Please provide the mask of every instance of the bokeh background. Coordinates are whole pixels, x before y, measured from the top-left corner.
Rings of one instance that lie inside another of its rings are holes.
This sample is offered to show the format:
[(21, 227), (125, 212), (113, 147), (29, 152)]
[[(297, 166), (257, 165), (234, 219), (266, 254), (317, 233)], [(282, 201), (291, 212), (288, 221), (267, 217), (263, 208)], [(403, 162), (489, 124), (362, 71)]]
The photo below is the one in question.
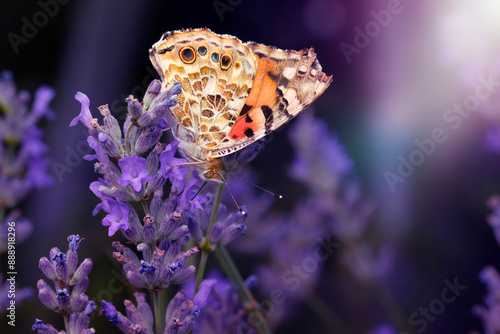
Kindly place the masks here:
[[(148, 49), (166, 31), (184, 28), (207, 27), (215, 32), (234, 35), (245, 41), (254, 41), (287, 49), (299, 49), (314, 46), (324, 71), (333, 75), (333, 85), (315, 102), (312, 113), (326, 122), (353, 162), (354, 170), (350, 178), (359, 182), (362, 194), (376, 205), (368, 223), (366, 243), (376, 248), (390, 248), (393, 254), (390, 267), (380, 280), (394, 299), (389, 304), (408, 316), (440, 296), (445, 280), (457, 280), (468, 287), (434, 319), (423, 333), (467, 333), (472, 330), (483, 332), (481, 321), (470, 312), (473, 306), (482, 303), (487, 292), (478, 274), (488, 263), (500, 268), (500, 249), (486, 220), (488, 214), (487, 199), (500, 191), (499, 85), (492, 85), (489, 97), (479, 102), (455, 130), (444, 117), (453, 106), (473, 96), (482, 79), (500, 83), (500, 3), (495, 0), (400, 0), (344, 1), (340, 0), (282, 1), (241, 0), (199, 1), (87, 1), (71, 0), (58, 2), (52, 16), (25, 42), (13, 47), (8, 33), (22, 34), (23, 25), (43, 9), (42, 1), (1, 1), (0, 6), (0, 69), (12, 70), (19, 88), (32, 92), (43, 83), (54, 87), (58, 93), (52, 104), (57, 118), (43, 125), (51, 159), (69, 167), (66, 173), (57, 175), (49, 168), (56, 181), (52, 187), (34, 192), (23, 204), (23, 210), (34, 224), (34, 233), (26, 242), (18, 245), (18, 286), (34, 286), (41, 276), (37, 260), (55, 246), (66, 249), (65, 237), (76, 232), (87, 239), (80, 251), (80, 257), (92, 257), (94, 264), (89, 294), (92, 299), (112, 277), (112, 269), (120, 270), (111, 257), (111, 241), (100, 221), (103, 216), (92, 217), (91, 211), (98, 202), (87, 187), (97, 176), (90, 162), (81, 160), (86, 134), (81, 127), (69, 128), (68, 124), (81, 108), (73, 96), (77, 90), (88, 94), (95, 115), (97, 106), (108, 103), (118, 115), (125, 112), (124, 98), (130, 94), (141, 97), (155, 74), (148, 58)], [(367, 333), (377, 326), (394, 324), (377, 295), (348, 279), (339, 267), (340, 258), (333, 255), (324, 266), (316, 292), (354, 333)], [(274, 202), (272, 210), (291, 211), (303, 189), (285, 173), (293, 155), (287, 135), (288, 126), (267, 139), (266, 149), (252, 164), (259, 185), (283, 194), (286, 199)], [(391, 187), (387, 180), (387, 172), (398, 174), (398, 165), (418, 148), (415, 141), (428, 139), (436, 128), (442, 128), (447, 137), (414, 171)], [(62, 328), (60, 320), (34, 298), (18, 308), (16, 329), (6, 326), (6, 318), (1, 319), (0, 332), (28, 333), (36, 317)], [(278, 326), (277, 333), (343, 333), (328, 330), (314, 311), (304, 303), (297, 307), (293, 316)], [(397, 9), (383, 25), (373, 25), (375, 11)], [(114, 325), (97, 318), (94, 326), (99, 332), (116, 333)], [(127, 288), (111, 297), (116, 306), (124, 297), (131, 298), (131, 290)], [(357, 31), (368, 27), (372, 36), (356, 38)], [(250, 268), (248, 257), (239, 262), (243, 268)], [(397, 328), (413, 332), (420, 327)]]

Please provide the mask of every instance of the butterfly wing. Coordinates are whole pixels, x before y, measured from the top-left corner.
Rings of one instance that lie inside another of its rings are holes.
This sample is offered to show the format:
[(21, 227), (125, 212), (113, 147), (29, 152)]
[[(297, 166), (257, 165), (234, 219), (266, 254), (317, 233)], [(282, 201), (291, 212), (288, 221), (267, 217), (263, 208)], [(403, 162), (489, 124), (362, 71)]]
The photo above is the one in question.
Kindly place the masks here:
[(299, 51), (283, 50), (255, 43), (247, 43), (246, 45), (257, 59), (257, 71), (251, 91), (243, 106), (235, 123), (231, 130), (219, 145), (215, 146), (211, 151), (212, 157), (219, 157), (230, 154), (247, 146), (278, 128), (290, 120), (322, 94), (332, 81), (332, 77), (325, 74), (316, 58), (313, 48)]
[(256, 61), (249, 48), (236, 38), (228, 35), (218, 35), (205, 28), (196, 30), (178, 31), (165, 33), (160, 41), (156, 43), (150, 51), (151, 60), (157, 70), (161, 74), (163, 85), (162, 90), (167, 89), (177, 81), (182, 83), (182, 93), (177, 96), (178, 104), (170, 109), (177, 124), (174, 133), (175, 137), (181, 141), (181, 149), (196, 159), (201, 160), (207, 159), (209, 149), (217, 146), (229, 133), (246, 101), (256, 74)]

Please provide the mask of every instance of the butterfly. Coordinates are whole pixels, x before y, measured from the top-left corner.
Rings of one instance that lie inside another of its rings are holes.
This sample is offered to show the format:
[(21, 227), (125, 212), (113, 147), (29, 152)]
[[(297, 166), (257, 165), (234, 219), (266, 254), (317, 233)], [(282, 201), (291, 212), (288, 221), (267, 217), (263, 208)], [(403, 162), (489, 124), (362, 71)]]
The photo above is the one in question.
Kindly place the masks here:
[(172, 129), (174, 137), (179, 141), (179, 151), (191, 164), (196, 166), (202, 179), (224, 182), (223, 173), (225, 169), (222, 157), (241, 150), (275, 130), (293, 118), (323, 93), (332, 81), (332, 77), (323, 73), (313, 48), (298, 51), (281, 49), (252, 42), (244, 43), (234, 36), (217, 34), (207, 29), (190, 29), (167, 32), (149, 50), (150, 59), (161, 78), (163, 91), (173, 86), (175, 82), (182, 82), (182, 92), (177, 96), (178, 104), (172, 107), (170, 111), (176, 124)]

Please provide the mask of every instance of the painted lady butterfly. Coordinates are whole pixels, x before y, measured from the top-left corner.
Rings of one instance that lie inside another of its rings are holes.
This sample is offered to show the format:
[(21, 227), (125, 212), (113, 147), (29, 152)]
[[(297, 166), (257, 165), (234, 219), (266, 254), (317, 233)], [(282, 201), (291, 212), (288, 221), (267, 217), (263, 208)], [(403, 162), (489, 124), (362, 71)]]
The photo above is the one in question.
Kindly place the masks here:
[(312, 48), (299, 51), (285, 50), (252, 42), (243, 43), (235, 37), (228, 35), (217, 35), (206, 28), (180, 31), (166, 32), (158, 42), (153, 45), (149, 52), (151, 61), (162, 78), (162, 91), (169, 88), (176, 82), (182, 82), (182, 93), (178, 95), (178, 104), (170, 109), (176, 124), (173, 130), (174, 137), (180, 141), (179, 150), (190, 163), (196, 165), (203, 179), (223, 182), (222, 172), (226, 169), (222, 162), (222, 157), (243, 149), (281, 126), (294, 117), (324, 92), (333, 78), (324, 74)]

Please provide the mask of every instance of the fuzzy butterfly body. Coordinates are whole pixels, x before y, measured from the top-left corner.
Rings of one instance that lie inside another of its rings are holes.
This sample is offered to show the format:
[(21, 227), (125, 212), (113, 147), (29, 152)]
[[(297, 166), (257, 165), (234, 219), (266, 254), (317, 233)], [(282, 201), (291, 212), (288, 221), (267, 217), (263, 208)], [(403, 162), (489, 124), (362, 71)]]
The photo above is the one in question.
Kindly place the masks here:
[(180, 141), (179, 148), (182, 154), (200, 170), (200, 175), (207, 180), (223, 181), (221, 173), (224, 169), (221, 158), (244, 148), (278, 128), (294, 117), (324, 92), (333, 78), (324, 74), (312, 48), (299, 51), (285, 50), (252, 42), (243, 43), (235, 37), (228, 35), (218, 35), (207, 29), (190, 30), (167, 32), (150, 50), (150, 58), (162, 80), (162, 91), (171, 87), (176, 82), (182, 82), (182, 93), (178, 95), (178, 104), (171, 108), (171, 113), (176, 123), (173, 132), (176, 139)]

